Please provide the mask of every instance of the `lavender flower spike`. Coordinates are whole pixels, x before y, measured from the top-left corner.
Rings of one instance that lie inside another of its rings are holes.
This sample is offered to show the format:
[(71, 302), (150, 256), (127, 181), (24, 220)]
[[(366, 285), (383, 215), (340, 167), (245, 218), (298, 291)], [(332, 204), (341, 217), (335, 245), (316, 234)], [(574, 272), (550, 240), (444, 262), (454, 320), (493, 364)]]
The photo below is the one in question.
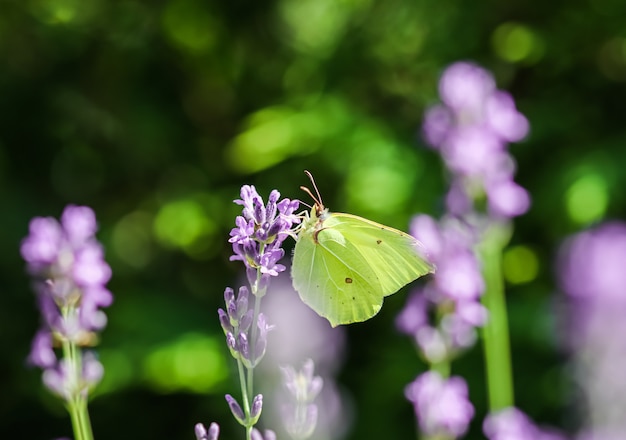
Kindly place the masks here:
[(282, 368), (284, 384), (289, 393), (289, 398), (283, 406), (283, 422), (286, 430), (293, 439), (298, 439), (303, 440), (309, 438), (313, 433), (317, 424), (318, 414), (318, 408), (316, 404), (312, 403), (322, 389), (323, 381), (321, 377), (313, 375), (314, 365), (313, 360), (309, 359), (304, 364), (302, 370), (298, 372), (290, 366)]
[(110, 306), (113, 297), (105, 286), (111, 276), (111, 269), (104, 260), (103, 249), (94, 236), (97, 226), (94, 212), (89, 207), (68, 205), (63, 212), (60, 222), (50, 217), (33, 219), (29, 226), (29, 234), (21, 243), (21, 253), (27, 264), (28, 272), (34, 277), (34, 285), (42, 318), (42, 326), (34, 339), (29, 357), (30, 362), (46, 370), (44, 377), (46, 385), (54, 392), (68, 399), (87, 392), (102, 377), (102, 367), (95, 357), (84, 357), (82, 371), (70, 371), (68, 362), (58, 363), (53, 347), (67, 343), (82, 346), (92, 345), (96, 333), (106, 325), (106, 317), (100, 308)]
[(425, 114), (423, 131), (426, 142), (440, 152), (453, 177), (452, 187), (447, 197), (448, 210), (456, 215), (464, 215), (471, 211), (472, 202), (486, 196), (489, 214), (494, 217), (506, 219), (523, 214), (529, 208), (530, 198), (526, 190), (513, 181), (515, 166), (513, 159), (507, 154), (506, 147), (509, 142), (517, 142), (525, 137), (529, 129), (528, 121), (516, 108), (513, 98), (506, 92), (496, 89), (495, 79), (488, 71), (475, 64), (467, 62), (459, 62), (451, 65), (445, 70), (440, 80), (439, 87), (442, 103), (430, 108)]
[[(234, 255), (230, 257), (232, 261), (238, 260), (243, 261), (247, 269), (248, 280), (253, 289), (255, 295), (262, 293), (271, 276), (276, 276), (285, 270), (285, 266), (277, 263), (284, 255), (282, 244), (293, 225), (301, 221), (295, 213), (299, 205), (299, 201), (287, 199), (279, 201), (280, 193), (275, 190), (271, 192), (267, 205), (263, 205), (263, 200), (257, 192), (254, 186), (244, 185), (241, 190), (241, 198), (234, 201), (235, 203), (243, 206), (242, 215), (237, 217), (235, 222), (236, 227), (231, 230), (229, 242), (233, 245)], [(257, 280), (258, 275), (257, 270), (261, 275), (261, 284)]]

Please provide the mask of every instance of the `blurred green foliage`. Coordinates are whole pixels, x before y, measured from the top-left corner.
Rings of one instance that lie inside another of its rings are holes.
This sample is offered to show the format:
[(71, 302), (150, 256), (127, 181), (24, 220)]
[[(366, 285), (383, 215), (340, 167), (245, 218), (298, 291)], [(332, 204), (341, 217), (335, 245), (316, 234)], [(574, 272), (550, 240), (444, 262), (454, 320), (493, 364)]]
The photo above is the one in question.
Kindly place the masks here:
[[(69, 422), (60, 403), (41, 388), (39, 371), (25, 368), (25, 359), (39, 320), (18, 251), (31, 216), (58, 216), (66, 203), (85, 204), (95, 209), (114, 276), (109, 286), (116, 296), (99, 349), (107, 376), (90, 407), (97, 438), (190, 439), (197, 421), (222, 423), (225, 438), (240, 438), (242, 431), (232, 422), (222, 394), (238, 390), (216, 315), (224, 287), (238, 285), (243, 268), (229, 260), (228, 234), (238, 210), (232, 203), (243, 183), (254, 184), (264, 196), (274, 187), (290, 199), (304, 196), (297, 187), (307, 183), (302, 170), (312, 171), (328, 206), (404, 229), (415, 212), (440, 215), (446, 181), (437, 155), (424, 148), (418, 135), (422, 112), (437, 99), (437, 77), (449, 62), (471, 58), (494, 72), (501, 88), (509, 89), (531, 124), (531, 136), (511, 149), (519, 165), (517, 180), (533, 194), (533, 208), (517, 221), (511, 250), (506, 256), (517, 403), (536, 420), (572, 429), (571, 390), (558, 344), (560, 318), (552, 265), (556, 247), (566, 235), (605, 218), (625, 217), (626, 145), (623, 110), (626, 99), (626, 13), (620, 0), (465, 2), (446, 0), (231, 0), (3, 0), (0, 5), (0, 192), (4, 214), (1, 219), (0, 396), (0, 438), (46, 439), (70, 434)], [(407, 337), (397, 335), (392, 324), (407, 295), (390, 296), (379, 317), (348, 329), (349, 351), (338, 381), (352, 396), (355, 413), (349, 439), (415, 438), (414, 416), (402, 388), (423, 369)], [(453, 372), (467, 377), (478, 417), (468, 438), (478, 438), (486, 401), (481, 350), (479, 345), (453, 366)]]

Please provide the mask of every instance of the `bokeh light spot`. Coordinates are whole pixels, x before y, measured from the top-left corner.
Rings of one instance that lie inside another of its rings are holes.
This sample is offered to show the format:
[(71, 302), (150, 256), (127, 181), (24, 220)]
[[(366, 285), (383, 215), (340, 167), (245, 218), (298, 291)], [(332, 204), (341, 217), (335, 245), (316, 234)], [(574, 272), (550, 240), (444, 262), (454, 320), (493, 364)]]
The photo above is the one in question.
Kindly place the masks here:
[(346, 123), (346, 110), (342, 101), (330, 96), (312, 98), (310, 102), (297, 109), (287, 106), (277, 106), (261, 109), (250, 116), (243, 131), (228, 146), (226, 152), (226, 160), (235, 171), (242, 173), (251, 173), (266, 169), (296, 155), (307, 155), (318, 149), (325, 141), (333, 137)]
[(147, 357), (143, 366), (144, 377), (157, 389), (164, 392), (174, 392), (183, 390), (195, 393), (206, 393), (212, 390), (229, 375), (225, 358), (222, 353), (220, 342), (211, 337), (194, 333), (190, 333), (182, 336), (172, 343), (158, 348)]
[(144, 212), (137, 211), (129, 214), (122, 218), (115, 226), (112, 237), (112, 244), (115, 251), (121, 259), (130, 266), (137, 268), (143, 268), (148, 264), (152, 256), (150, 227), (153, 220), (149, 214)]
[(492, 36), (492, 44), (497, 55), (501, 58), (511, 63), (523, 62), (531, 64), (537, 62), (541, 57), (543, 53), (543, 46), (541, 41), (534, 31), (528, 27), (518, 23), (508, 22), (497, 27)]
[(135, 378), (136, 372), (133, 363), (124, 350), (117, 350), (100, 348), (98, 351), (99, 358), (105, 370), (102, 382), (95, 388), (95, 394), (103, 394), (110, 393), (122, 388), (131, 383)]
[(265, 169), (283, 160), (289, 153), (294, 138), (293, 126), (295, 118), (291, 109), (284, 107), (273, 107), (261, 110), (252, 115), (246, 130), (235, 138), (234, 142), (230, 144), (227, 150), (227, 159), (235, 170), (242, 172), (253, 172)]
[(343, 33), (351, 12), (350, 8), (353, 6), (349, 2), (332, 0), (283, 0), (280, 5), (280, 11), (287, 31), (284, 39), (301, 51), (321, 55), (325, 55), (334, 49)]
[(175, 0), (168, 3), (163, 13), (162, 19), (162, 23), (164, 31), (169, 40), (176, 46), (186, 51), (193, 52), (203, 52), (211, 48), (214, 44), (217, 38), (216, 31), (216, 23), (210, 12), (205, 9), (206, 2), (195, 0)]
[(82, 22), (95, 14), (98, 5), (95, 0), (34, 0), (30, 2), (30, 9), (34, 16), (42, 22), (51, 25), (57, 25), (70, 24), (76, 22)]
[(566, 208), (571, 220), (581, 225), (596, 221), (602, 218), (606, 211), (609, 201), (608, 186), (606, 181), (601, 175), (594, 173), (588, 173), (578, 178), (570, 187), (567, 191), (565, 197)]
[(533, 280), (537, 277), (539, 269), (539, 261), (535, 252), (529, 247), (522, 245), (517, 245), (506, 250), (503, 256), (503, 271), (505, 279), (512, 284), (521, 284), (529, 282)]
[(597, 61), (600, 71), (608, 78), (615, 81), (626, 81), (626, 38), (616, 37), (605, 42), (602, 46), (597, 55)]
[[(184, 199), (167, 203), (160, 209), (155, 218), (153, 226), (155, 235), (159, 241), (167, 246), (180, 248), (189, 253), (194, 253), (211, 244), (216, 227), (215, 222), (206, 216), (202, 206), (197, 201), (190, 199)], [(202, 241), (206, 244), (204, 246), (200, 245)]]

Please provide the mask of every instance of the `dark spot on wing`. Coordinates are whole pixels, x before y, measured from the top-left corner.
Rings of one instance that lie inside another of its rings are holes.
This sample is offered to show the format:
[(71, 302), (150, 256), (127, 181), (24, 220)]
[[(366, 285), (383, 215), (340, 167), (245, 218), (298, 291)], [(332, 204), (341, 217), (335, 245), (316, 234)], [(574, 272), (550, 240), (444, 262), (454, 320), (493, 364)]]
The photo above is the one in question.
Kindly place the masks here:
[(353, 296), (352, 299), (354, 301), (357, 299)]
[(345, 283), (350, 284), (353, 282), (352, 278), (346, 277), (345, 279)]
[(382, 242), (382, 240), (381, 239), (377, 239), (376, 242), (377, 244), (381, 244)]

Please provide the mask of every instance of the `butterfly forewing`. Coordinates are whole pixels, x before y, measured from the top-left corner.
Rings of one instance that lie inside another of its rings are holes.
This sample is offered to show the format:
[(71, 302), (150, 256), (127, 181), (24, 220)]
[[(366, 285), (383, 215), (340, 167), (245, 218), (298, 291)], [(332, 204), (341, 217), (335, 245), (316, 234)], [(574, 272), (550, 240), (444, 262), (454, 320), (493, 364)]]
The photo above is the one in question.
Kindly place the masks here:
[(426, 260), (423, 247), (420, 242), (410, 235), (400, 231), (365, 219), (354, 215), (338, 213), (333, 215), (325, 224), (341, 231), (346, 240), (352, 243), (358, 243), (358, 251), (369, 264), (371, 271), (375, 273), (380, 285), (384, 296), (391, 295), (410, 282), (432, 271), (434, 267)]

